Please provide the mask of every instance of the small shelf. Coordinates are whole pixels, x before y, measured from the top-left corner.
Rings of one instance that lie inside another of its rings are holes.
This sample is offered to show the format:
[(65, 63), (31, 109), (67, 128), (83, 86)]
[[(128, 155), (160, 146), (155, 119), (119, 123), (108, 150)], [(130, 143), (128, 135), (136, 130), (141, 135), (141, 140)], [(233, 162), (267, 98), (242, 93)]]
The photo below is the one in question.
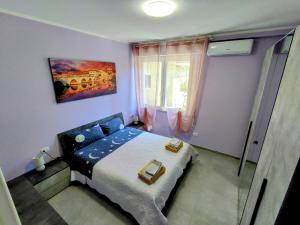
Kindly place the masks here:
[(131, 127), (137, 129), (144, 130), (144, 123), (140, 121), (137, 123), (137, 124), (133, 122), (127, 125), (127, 127)]

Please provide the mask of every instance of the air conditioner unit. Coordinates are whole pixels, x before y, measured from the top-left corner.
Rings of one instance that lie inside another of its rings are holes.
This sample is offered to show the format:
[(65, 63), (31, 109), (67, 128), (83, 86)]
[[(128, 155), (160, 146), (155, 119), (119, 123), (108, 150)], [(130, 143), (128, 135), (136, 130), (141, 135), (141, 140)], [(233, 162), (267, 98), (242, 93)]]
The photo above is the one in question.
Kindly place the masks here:
[(289, 52), (290, 47), (293, 39), (293, 36), (288, 36), (282, 41), (280, 51), (281, 54), (288, 54)]
[(243, 40), (226, 41), (218, 42), (211, 42), (208, 47), (207, 54), (209, 56), (215, 56), (234, 55), (247, 55), (251, 54), (252, 49), (253, 45), (253, 39), (247, 39)]

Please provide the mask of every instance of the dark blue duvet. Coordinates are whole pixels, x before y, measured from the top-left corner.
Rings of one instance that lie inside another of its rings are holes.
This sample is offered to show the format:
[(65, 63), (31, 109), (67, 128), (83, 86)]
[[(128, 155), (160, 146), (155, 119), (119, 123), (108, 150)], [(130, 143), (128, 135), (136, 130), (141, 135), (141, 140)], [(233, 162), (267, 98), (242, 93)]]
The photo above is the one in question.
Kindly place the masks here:
[(92, 179), (92, 174), (94, 165), (99, 161), (108, 155), (115, 151), (121, 146), (137, 136), (143, 132), (143, 131), (128, 127), (127, 127), (101, 139), (96, 141), (85, 147), (76, 151), (74, 154), (72, 162), (73, 168), (83, 174)]

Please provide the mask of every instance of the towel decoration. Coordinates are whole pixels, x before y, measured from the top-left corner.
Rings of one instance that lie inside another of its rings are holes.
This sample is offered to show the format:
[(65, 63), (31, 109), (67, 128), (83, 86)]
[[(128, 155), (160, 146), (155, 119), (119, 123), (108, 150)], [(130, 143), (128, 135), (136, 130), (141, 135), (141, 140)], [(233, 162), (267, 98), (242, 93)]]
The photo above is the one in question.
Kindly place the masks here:
[(152, 160), (144, 166), (138, 173), (138, 177), (144, 182), (149, 185), (153, 184), (154, 183), (165, 173), (166, 169), (160, 161), (154, 160)]
[(165, 146), (165, 149), (169, 151), (177, 153), (183, 146), (183, 141), (176, 138), (171, 139)]

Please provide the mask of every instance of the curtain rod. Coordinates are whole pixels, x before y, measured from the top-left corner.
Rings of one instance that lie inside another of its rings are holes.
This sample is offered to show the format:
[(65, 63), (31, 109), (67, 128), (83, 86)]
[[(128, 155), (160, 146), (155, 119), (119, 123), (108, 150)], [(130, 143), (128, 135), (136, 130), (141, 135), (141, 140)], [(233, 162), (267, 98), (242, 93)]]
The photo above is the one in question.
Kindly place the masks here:
[[(280, 26), (282, 27), (271, 28), (259, 29), (245, 30), (228, 32), (220, 33), (209, 33), (205, 35), (192, 35), (188, 36), (176, 37), (164, 39), (159, 39), (146, 41), (136, 42), (130, 42), (130, 44), (149, 44), (167, 41), (182, 41), (197, 38), (201, 39), (202, 38), (208, 37), (210, 41), (216, 40), (219, 37), (225, 37), (221, 39), (226, 40), (226, 36), (234, 36), (252, 34), (257, 34), (267, 32), (274, 32), (278, 31), (278, 32), (286, 30), (291, 30), (296, 28), (296, 26)], [(256, 36), (259, 37), (265, 37), (283, 35), (284, 33), (280, 34), (274, 35), (268, 35)], [(247, 37), (250, 38), (252, 37)]]
[(203, 41), (208, 38), (203, 36), (204, 37), (197, 36), (197, 37), (186, 39), (188, 38), (174, 39), (167, 39), (159, 41), (140, 42), (131, 43), (131, 45), (136, 46), (147, 46), (152, 45), (152, 46), (167, 45), (173, 45), (180, 42), (181, 43), (189, 43), (194, 42), (198, 43)]

